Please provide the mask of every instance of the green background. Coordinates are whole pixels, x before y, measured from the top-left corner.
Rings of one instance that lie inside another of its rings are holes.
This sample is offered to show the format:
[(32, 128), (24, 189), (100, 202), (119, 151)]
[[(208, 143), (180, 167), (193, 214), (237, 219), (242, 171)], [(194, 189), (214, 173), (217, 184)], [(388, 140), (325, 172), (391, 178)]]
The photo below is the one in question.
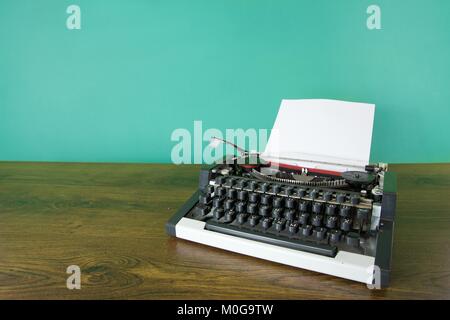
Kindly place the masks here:
[[(36, 1), (0, 0), (0, 160), (169, 162), (171, 150), (175, 143), (169, 139), (174, 128), (193, 129), (193, 120), (203, 120), (203, 128), (271, 128), (282, 98), (328, 98), (373, 103), (377, 105), (371, 157), (373, 161), (398, 162), (444, 162), (450, 160), (450, 107), (450, 1), (374, 0), (319, 1), (207, 0), (116, 1), (110, 0)], [(82, 30), (66, 29), (66, 7), (74, 3), (81, 7)], [(366, 9), (371, 4), (379, 4), (382, 12), (382, 30), (368, 30)], [(318, 129), (309, 139), (320, 133), (320, 120), (316, 120)]]

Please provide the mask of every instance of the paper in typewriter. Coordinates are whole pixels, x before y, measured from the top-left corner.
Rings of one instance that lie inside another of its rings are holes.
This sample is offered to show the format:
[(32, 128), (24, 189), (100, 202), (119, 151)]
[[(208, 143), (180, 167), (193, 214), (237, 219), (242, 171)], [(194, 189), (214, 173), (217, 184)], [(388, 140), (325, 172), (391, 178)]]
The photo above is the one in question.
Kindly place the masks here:
[(349, 170), (362, 170), (369, 162), (375, 105), (371, 104), (321, 99), (306, 99), (302, 100), (282, 100), (278, 114), (265, 149), (261, 156), (264, 159), (277, 163), (282, 163), (304, 167), (343, 172)]

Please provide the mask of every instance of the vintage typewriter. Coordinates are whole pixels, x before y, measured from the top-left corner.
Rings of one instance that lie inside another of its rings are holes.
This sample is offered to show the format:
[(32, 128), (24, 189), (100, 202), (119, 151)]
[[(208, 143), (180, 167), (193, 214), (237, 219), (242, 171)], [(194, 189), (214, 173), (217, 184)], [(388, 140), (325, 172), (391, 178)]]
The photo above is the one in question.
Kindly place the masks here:
[(239, 154), (226, 157), (217, 163), (202, 168), (200, 173), (199, 188), (166, 225), (167, 232), (173, 236), (243, 254), (365, 283), (371, 286), (386, 287), (389, 281), (396, 200), (396, 175), (388, 171), (386, 164), (368, 164), (375, 105), (329, 100), (283, 100), (276, 121), (265, 150), (262, 154), (249, 152), (235, 146)]

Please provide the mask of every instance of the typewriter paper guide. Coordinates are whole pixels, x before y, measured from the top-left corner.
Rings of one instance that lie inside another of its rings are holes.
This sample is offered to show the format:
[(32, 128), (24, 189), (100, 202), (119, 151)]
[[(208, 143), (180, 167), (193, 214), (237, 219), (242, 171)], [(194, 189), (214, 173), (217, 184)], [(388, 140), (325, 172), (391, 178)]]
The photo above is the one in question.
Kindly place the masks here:
[(371, 104), (319, 99), (306, 99), (302, 100), (283, 100), (265, 150), (260, 157), (269, 161), (311, 168), (341, 172), (349, 170), (363, 170), (365, 165), (369, 163), (375, 105)]

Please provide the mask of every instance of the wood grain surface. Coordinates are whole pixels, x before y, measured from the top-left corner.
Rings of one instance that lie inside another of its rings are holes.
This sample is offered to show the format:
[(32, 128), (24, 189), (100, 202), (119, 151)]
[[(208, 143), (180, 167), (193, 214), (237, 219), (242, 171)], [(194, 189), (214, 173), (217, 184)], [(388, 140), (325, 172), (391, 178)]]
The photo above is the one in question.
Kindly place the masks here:
[[(416, 165), (392, 165), (391, 170), (397, 172), (399, 189), (391, 287), (384, 290), (370, 290), (363, 284), (236, 254), (170, 237), (165, 234), (164, 226), (166, 221), (196, 189), (199, 167), (150, 164), (12, 163), (0, 161), (0, 299), (272, 299), (450, 299), (450, 164)], [(66, 268), (70, 265), (79, 265), (82, 273), (80, 290), (67, 290), (66, 285)]]

